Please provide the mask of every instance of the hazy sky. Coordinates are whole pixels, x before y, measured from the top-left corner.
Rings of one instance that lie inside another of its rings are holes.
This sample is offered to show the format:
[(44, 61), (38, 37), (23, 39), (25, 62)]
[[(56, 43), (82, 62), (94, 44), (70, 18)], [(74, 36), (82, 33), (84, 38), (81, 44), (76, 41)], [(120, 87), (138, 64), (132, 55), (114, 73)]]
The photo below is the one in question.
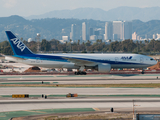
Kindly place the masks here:
[(32, 15), (37, 15), (41, 14), (55, 10), (73, 9), (85, 7), (100, 8), (107, 11), (107, 10), (121, 6), (126, 6), (139, 7), (143, 8), (145, 7), (149, 7), (160, 6), (160, 0), (0, 0), (0, 17), (3, 17), (13, 15), (18, 15), (26, 17)]

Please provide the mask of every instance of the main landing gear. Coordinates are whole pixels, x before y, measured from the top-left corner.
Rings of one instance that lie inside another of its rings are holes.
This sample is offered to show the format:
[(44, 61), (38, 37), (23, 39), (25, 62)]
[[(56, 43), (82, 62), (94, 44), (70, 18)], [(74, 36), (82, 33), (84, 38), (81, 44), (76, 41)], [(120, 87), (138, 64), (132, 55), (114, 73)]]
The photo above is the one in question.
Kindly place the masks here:
[(82, 71), (75, 72), (75, 75), (86, 75), (87, 73), (83, 71)]
[(83, 71), (85, 68), (85, 66), (81, 66), (79, 70), (77, 71), (79, 72), (75, 72), (75, 75), (85, 75), (88, 74), (84, 71)]

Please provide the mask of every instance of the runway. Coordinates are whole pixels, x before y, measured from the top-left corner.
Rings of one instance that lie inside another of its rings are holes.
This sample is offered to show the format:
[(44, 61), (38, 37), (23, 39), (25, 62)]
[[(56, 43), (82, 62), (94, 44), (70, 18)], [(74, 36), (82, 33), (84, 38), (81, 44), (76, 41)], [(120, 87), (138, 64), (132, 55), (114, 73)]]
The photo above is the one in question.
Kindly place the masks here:
[[(73, 99), (69, 98), (71, 99), (43, 99), (23, 100), (25, 99), (19, 100), (1, 100), (0, 103), (0, 112), (9, 111), (29, 110), (47, 109), (51, 109), (70, 108), (94, 108), (106, 110), (111, 108), (112, 107), (116, 109), (130, 109), (131, 112), (133, 105), (133, 98), (126, 98), (128, 99), (120, 98), (116, 98), (116, 101), (115, 98), (110, 98), (88, 99), (78, 98), (80, 99)], [(144, 109), (150, 107), (154, 110), (153, 108), (157, 109), (160, 108), (160, 99), (158, 98), (154, 98), (146, 100), (146, 98), (140, 98), (136, 100), (134, 100), (134, 104), (135, 104), (140, 106), (136, 108), (138, 109), (138, 108), (142, 109), (142, 108), (146, 111), (148, 111)], [(150, 109), (149, 110), (150, 112)]]
[(21, 94), (39, 95), (45, 94), (50, 95), (65, 95), (69, 93), (77, 93), (79, 95), (159, 95), (160, 93), (160, 88), (73, 88), (53, 87), (0, 87), (0, 95), (4, 95)]
[(18, 76), (13, 75), (11, 76), (0, 76), (0, 83), (9, 83), (28, 82), (43, 82), (41, 81), (47, 82), (51, 82), (49, 83), (54, 84), (54, 82), (57, 82), (57, 84), (129, 84), (152, 83), (160, 83), (160, 74), (147, 74), (141, 75), (142, 74), (138, 75), (91, 75), (83, 76), (69, 75), (71, 76), (65, 75), (40, 75), (34, 75), (28, 76), (24, 75)]

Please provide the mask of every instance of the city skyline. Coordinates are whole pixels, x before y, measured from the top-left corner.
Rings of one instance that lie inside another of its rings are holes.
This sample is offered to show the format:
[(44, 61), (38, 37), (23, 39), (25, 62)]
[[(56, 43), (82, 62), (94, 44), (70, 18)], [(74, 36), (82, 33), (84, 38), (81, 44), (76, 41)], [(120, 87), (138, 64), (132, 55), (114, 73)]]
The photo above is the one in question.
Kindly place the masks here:
[[(110, 22), (106, 22), (105, 24), (104, 29), (103, 31), (102, 28), (93, 28), (93, 26), (90, 26), (89, 23), (83, 22), (82, 21), (82, 26), (80, 30), (80, 26), (79, 26), (75, 24), (71, 24), (70, 38), (73, 42), (77, 42), (79, 40), (83, 42), (83, 41), (92, 40), (102, 39), (103, 40), (119, 40), (132, 39), (132, 22), (130, 21), (114, 21)], [(63, 36), (62, 37), (63, 39)]]
[[(82, 42), (87, 42), (85, 41), (90, 40), (94, 42), (98, 39), (103, 40), (113, 40), (120, 41), (129, 39), (134, 40), (145, 40), (152, 39), (159, 40), (160, 38), (160, 34), (156, 33), (158, 34), (154, 33), (152, 36), (152, 38), (149, 38), (146, 33), (145, 38), (140, 37), (142, 36), (137, 35), (135, 31), (132, 31), (132, 22), (130, 21), (111, 21), (109, 22), (105, 22), (104, 29), (103, 31), (101, 28), (93, 28), (91, 25), (90, 27), (86, 27), (90, 23), (82, 22), (81, 30), (79, 25), (78, 27), (76, 24), (72, 24), (71, 27), (70, 38), (73, 42), (77, 42), (79, 39)], [(77, 32), (78, 31), (82, 31), (80, 32), (82, 33), (78, 32), (80, 34), (76, 34)], [(62, 38), (64, 37), (66, 36), (62, 36)], [(87, 37), (88, 35), (88, 39)], [(69, 36), (68, 37), (69, 39)]]

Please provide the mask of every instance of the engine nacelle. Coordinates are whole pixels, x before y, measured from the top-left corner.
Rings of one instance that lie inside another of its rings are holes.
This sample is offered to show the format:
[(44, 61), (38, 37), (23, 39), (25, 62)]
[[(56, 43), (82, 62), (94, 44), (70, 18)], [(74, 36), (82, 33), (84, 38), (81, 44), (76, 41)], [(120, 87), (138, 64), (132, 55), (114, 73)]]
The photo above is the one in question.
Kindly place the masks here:
[(106, 63), (101, 63), (103, 64), (98, 64), (96, 68), (97, 71), (100, 72), (110, 72), (111, 68), (111, 65)]

